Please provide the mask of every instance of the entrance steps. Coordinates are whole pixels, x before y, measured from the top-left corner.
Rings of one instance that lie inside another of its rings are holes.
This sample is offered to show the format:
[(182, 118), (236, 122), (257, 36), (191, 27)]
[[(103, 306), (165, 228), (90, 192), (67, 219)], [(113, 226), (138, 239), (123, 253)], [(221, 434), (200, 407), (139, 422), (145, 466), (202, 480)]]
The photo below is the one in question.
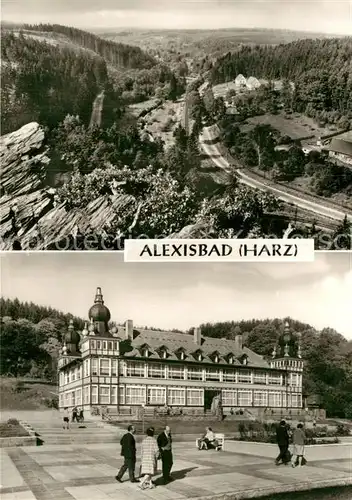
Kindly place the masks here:
[(31, 417), (27, 417), (24, 423), (28, 427), (34, 431), (37, 437), (37, 442), (39, 445), (54, 444), (81, 444), (108, 443), (119, 442), (123, 431), (119, 427), (115, 427), (96, 421), (87, 420), (83, 423), (71, 422), (69, 429), (64, 429), (62, 416), (59, 413), (53, 414), (48, 418), (41, 416), (39, 411)]

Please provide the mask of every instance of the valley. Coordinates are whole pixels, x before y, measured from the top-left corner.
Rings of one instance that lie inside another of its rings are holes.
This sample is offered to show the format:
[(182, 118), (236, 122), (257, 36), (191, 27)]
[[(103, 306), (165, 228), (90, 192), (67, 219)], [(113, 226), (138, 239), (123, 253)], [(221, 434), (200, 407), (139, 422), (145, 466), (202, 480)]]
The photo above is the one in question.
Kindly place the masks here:
[[(351, 128), (350, 87), (347, 65), (343, 66), (337, 88), (329, 83), (324, 95), (319, 78), (332, 80), (337, 62), (331, 65), (329, 74), (304, 72), (304, 66), (294, 70), (279, 64), (282, 49), (297, 54), (309, 47), (327, 61), (335, 48), (344, 58), (349, 49), (348, 38), (323, 36), (268, 30), (242, 30), (103, 33), (99, 36), (59, 25), (38, 25), (3, 29), (3, 132), (0, 146), (3, 165), (1, 184), (1, 236), (3, 249), (82, 249), (91, 245), (96, 249), (122, 249), (124, 238), (139, 234), (171, 236), (205, 234), (221, 237), (287, 234), (288, 227), (293, 227), (306, 237), (313, 234), (320, 249), (322, 234), (328, 235), (328, 249), (334, 249), (336, 234), (348, 234), (352, 215), (352, 169), (345, 163), (331, 160), (329, 150), (331, 139)], [(17, 52), (17, 46), (32, 52), (28, 60)], [(48, 59), (58, 59), (55, 69), (48, 69)], [(318, 58), (307, 56), (312, 69)], [(40, 84), (42, 91), (33, 93), (30, 89)], [(34, 72), (29, 64), (39, 61)], [(247, 79), (237, 70), (244, 67)], [(216, 129), (216, 144), (212, 133)], [(252, 206), (249, 217), (247, 205)]]

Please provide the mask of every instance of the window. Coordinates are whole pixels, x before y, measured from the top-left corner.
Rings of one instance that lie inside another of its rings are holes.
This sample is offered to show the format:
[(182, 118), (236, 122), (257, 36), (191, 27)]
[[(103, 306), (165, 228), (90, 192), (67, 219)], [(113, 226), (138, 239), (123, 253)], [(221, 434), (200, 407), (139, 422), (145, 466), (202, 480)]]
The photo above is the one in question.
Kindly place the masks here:
[(223, 381), (226, 382), (235, 382), (236, 380), (236, 372), (233, 370), (224, 370), (223, 373)]
[(193, 406), (203, 406), (204, 403), (203, 398), (203, 390), (199, 389), (187, 389), (187, 404)]
[(114, 349), (117, 350), (118, 348), (118, 342), (114, 342)]
[(69, 372), (67, 372), (69, 371), (65, 372), (65, 384), (68, 384), (69, 382)]
[(136, 405), (134, 404), (138, 404), (140, 405), (145, 403), (145, 387), (136, 387), (126, 386), (125, 393), (125, 403), (126, 405), (131, 404)]
[(266, 406), (266, 392), (262, 391), (254, 391), (254, 403), (253, 401), (254, 406)]
[(100, 375), (104, 375), (106, 376), (110, 375), (110, 360), (106, 358), (102, 358), (101, 360), (100, 358)]
[(168, 388), (168, 404), (171, 405), (185, 405), (185, 389)]
[(202, 369), (196, 368), (191, 368), (193, 367), (187, 369), (187, 378), (190, 380), (202, 380)]
[(84, 404), (89, 404), (89, 387), (85, 387), (84, 390)]
[(117, 404), (117, 386), (111, 386), (111, 404)]
[(266, 373), (264, 372), (254, 372), (253, 382), (256, 384), (266, 384)]
[(119, 405), (124, 404), (124, 386), (119, 386), (118, 389)]
[(127, 361), (126, 364), (126, 374), (127, 376), (144, 377), (144, 363), (131, 361)]
[(241, 383), (251, 383), (251, 372), (248, 370), (239, 370), (238, 375), (238, 382)]
[(180, 355), (180, 359), (183, 360), (185, 359), (185, 355), (184, 352), (181, 352)]
[(74, 368), (71, 372), (70, 370), (71, 381), (75, 381), (76, 377), (75, 376), (75, 370)]
[(81, 369), (82, 368), (78, 367), (76, 373), (76, 377), (78, 381), (81, 377)]
[(107, 348), (107, 343), (105, 340), (103, 343), (103, 349), (106, 350)]
[(81, 405), (82, 403), (82, 393), (81, 389), (77, 389), (76, 392), (76, 404)]
[(224, 406), (228, 406), (232, 407), (236, 406), (236, 391), (224, 390), (222, 392), (222, 405)]
[(301, 399), (301, 395), (299, 394), (291, 394), (291, 403), (292, 407), (298, 408), (302, 406)]
[(219, 370), (215, 369), (206, 369), (206, 380), (209, 381), (219, 381), (220, 379), (220, 374)]
[(269, 392), (268, 399), (268, 406), (271, 407), (281, 407), (281, 393), (279, 392)]
[(160, 352), (161, 357), (164, 359), (168, 358), (167, 357), (167, 351), (164, 349), (163, 348)]
[(238, 406), (251, 406), (252, 404), (252, 395), (251, 391), (245, 391), (239, 390), (238, 393)]
[(111, 350), (113, 349), (113, 344), (110, 340), (108, 343), (108, 349)]
[(93, 349), (97, 348), (96, 347), (96, 341), (95, 340), (91, 340), (90, 342), (92, 350)]
[(99, 403), (102, 404), (110, 404), (110, 386), (99, 386)]
[(92, 401), (90, 402), (93, 404), (97, 404), (98, 402), (98, 387), (96, 386), (92, 386), (91, 389), (92, 393), (91, 391), (92, 396), (91, 394)]
[(97, 349), (101, 349), (101, 342), (99, 341), (97, 341)]
[(243, 356), (241, 359), (241, 361), (243, 365), (247, 365), (248, 364), (248, 360), (247, 356)]
[(198, 354), (197, 359), (199, 360), (197, 361), (202, 361), (203, 357), (202, 359), (202, 354)]
[(175, 379), (184, 379), (184, 368), (181, 366), (169, 366), (168, 369), (168, 378)]
[(111, 375), (113, 376), (117, 376), (118, 362), (118, 360), (116, 359), (112, 359), (111, 362)]
[(233, 364), (234, 363), (234, 359), (232, 355), (231, 354), (228, 358), (228, 362), (229, 364)]
[(298, 374), (296, 373), (291, 373), (291, 386), (296, 386), (300, 385), (298, 383), (299, 377), (298, 379)]
[(60, 382), (60, 386), (64, 385), (65, 381), (64, 379), (64, 375), (61, 371), (60, 373), (60, 377), (59, 378)]
[(157, 405), (161, 405), (165, 404), (166, 398), (165, 400), (166, 392), (166, 388), (148, 387), (148, 392), (147, 403), (153, 405), (153, 404)]
[(269, 385), (281, 385), (281, 375), (279, 374), (269, 374), (268, 381)]
[(146, 347), (143, 351), (143, 355), (144, 357), (148, 357), (149, 353), (148, 347), (147, 349)]
[(98, 359), (96, 358), (92, 358), (91, 361), (91, 371), (92, 375), (98, 375)]
[(214, 360), (215, 363), (218, 363), (219, 361), (219, 356), (217, 355), (215, 355)]
[(153, 363), (148, 365), (148, 377), (153, 378), (165, 378), (165, 374), (164, 365), (156, 363)]

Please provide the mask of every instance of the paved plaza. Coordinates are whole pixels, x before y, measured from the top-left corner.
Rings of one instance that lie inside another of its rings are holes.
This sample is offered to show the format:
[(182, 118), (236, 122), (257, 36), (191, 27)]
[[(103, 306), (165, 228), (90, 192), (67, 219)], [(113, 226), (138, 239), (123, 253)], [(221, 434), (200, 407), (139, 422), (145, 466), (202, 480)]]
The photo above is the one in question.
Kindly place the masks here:
[[(276, 447), (272, 445), (228, 441), (224, 452), (208, 451), (198, 451), (193, 442), (174, 442), (174, 462), (173, 473), (174, 481), (166, 485), (158, 485), (155, 489), (142, 491), (137, 484), (130, 484), (127, 473), (122, 484), (117, 483), (114, 478), (123, 461), (120, 455), (120, 447), (115, 443), (60, 445), (50, 445), (34, 447), (1, 448), (1, 485), (0, 494), (2, 500), (144, 500), (180, 500), (188, 498), (211, 498), (220, 494), (225, 498), (252, 498), (262, 494), (269, 494), (279, 491), (291, 491), (299, 489), (307, 489), (307, 484), (316, 486), (352, 484), (351, 454), (351, 446), (347, 444), (308, 447), (307, 454), (308, 464), (301, 468), (296, 468), (274, 465), (273, 460), (277, 453)], [(135, 471), (139, 470), (139, 462)]]

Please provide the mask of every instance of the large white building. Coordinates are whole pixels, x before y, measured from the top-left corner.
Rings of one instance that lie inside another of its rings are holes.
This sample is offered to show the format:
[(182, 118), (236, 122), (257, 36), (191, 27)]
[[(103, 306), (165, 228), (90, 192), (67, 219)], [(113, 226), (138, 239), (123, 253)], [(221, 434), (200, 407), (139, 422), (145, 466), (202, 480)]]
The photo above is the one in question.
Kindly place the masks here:
[(93, 305), (88, 312), (89, 320), (80, 334), (75, 331), (73, 323), (69, 325), (59, 360), (59, 406), (71, 408), (78, 405), (89, 411), (98, 406), (105, 406), (109, 412), (135, 414), (140, 407), (176, 407), (184, 413), (197, 411), (201, 413), (211, 408), (215, 398), (221, 401), (224, 415), (234, 409), (281, 409), (302, 408), (302, 381), (303, 363), (300, 353), (299, 338), (292, 333), (287, 323), (269, 360), (244, 347), (241, 333), (232, 340), (203, 337), (199, 328), (195, 328), (193, 335), (135, 328), (131, 319), (124, 326), (109, 329), (110, 311), (104, 304), (102, 293), (98, 287)]

